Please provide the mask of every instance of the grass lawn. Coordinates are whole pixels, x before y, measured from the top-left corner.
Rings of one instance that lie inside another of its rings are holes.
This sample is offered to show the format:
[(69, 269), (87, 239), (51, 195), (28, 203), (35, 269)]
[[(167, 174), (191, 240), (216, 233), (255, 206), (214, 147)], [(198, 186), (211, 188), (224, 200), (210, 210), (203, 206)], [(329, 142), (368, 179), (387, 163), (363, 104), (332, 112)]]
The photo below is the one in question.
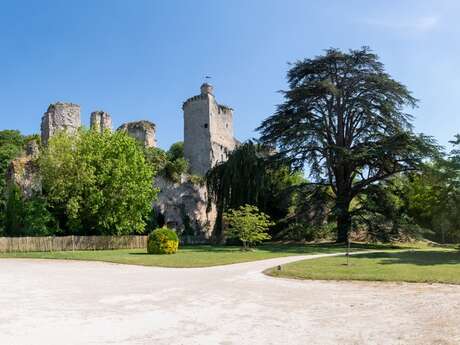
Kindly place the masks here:
[[(228, 264), (252, 261), (286, 256), (312, 254), (344, 252), (346, 248), (342, 245), (330, 244), (264, 244), (259, 246), (253, 251), (241, 251), (240, 247), (234, 246), (193, 245), (180, 247), (178, 253), (171, 255), (155, 255), (147, 254), (145, 249), (99, 250), (101, 251), (73, 251), (51, 252), (0, 253), (0, 258), (30, 258), (53, 259), (66, 259), (100, 261), (128, 264), (151, 266), (174, 267), (202, 267)], [(371, 249), (392, 248), (388, 246), (353, 244), (353, 251)]]
[(359, 254), (350, 256), (350, 265), (346, 266), (346, 257), (341, 256), (299, 261), (282, 266), (281, 270), (271, 269), (265, 272), (271, 276), (302, 279), (337, 280), (395, 281), (460, 284), (460, 251), (455, 249), (434, 248), (422, 250)]

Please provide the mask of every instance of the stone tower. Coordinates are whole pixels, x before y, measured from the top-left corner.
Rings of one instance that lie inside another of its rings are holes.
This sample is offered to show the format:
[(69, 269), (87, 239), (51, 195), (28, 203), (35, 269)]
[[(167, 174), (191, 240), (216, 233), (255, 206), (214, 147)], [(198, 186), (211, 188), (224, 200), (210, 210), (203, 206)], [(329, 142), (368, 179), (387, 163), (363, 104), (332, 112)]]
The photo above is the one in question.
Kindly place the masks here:
[(80, 110), (80, 106), (75, 104), (58, 102), (50, 105), (42, 118), (41, 125), (41, 136), (42, 144), (46, 146), (48, 143), (49, 138), (59, 131), (66, 131), (69, 133), (74, 133), (81, 127)]
[(111, 131), (112, 131), (112, 121), (111, 117), (107, 112), (101, 111), (95, 111), (91, 113), (90, 122), (90, 128), (93, 130), (97, 130), (97, 131), (102, 133), (103, 131), (107, 129)]
[(139, 121), (126, 123), (120, 126), (117, 130), (127, 131), (128, 135), (134, 138), (139, 142), (145, 147), (156, 147), (156, 143), (155, 132), (156, 127), (154, 123), (148, 121), (142, 120), (144, 121)]
[(190, 98), (183, 103), (184, 119), (184, 154), (190, 165), (191, 173), (203, 176), (210, 169), (218, 163), (226, 160), (230, 152), (235, 148), (236, 142), (233, 136), (233, 109), (223, 105), (218, 104), (214, 96), (212, 85), (205, 83), (201, 86), (201, 94)]

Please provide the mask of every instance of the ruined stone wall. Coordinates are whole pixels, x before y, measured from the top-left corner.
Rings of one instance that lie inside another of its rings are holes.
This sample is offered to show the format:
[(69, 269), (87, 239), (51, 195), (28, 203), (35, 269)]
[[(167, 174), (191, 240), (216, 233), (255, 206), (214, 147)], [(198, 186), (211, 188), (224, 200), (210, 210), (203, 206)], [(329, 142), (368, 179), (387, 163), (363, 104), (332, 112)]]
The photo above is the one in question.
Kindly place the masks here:
[(74, 133), (81, 127), (80, 110), (80, 106), (75, 104), (58, 102), (49, 106), (47, 111), (43, 115), (41, 123), (41, 136), (42, 144), (46, 146), (50, 137), (60, 131), (66, 131), (69, 133)]
[(211, 240), (217, 215), (215, 204), (208, 207), (208, 198), (206, 186), (202, 186), (194, 184), (188, 181), (186, 176), (184, 175), (181, 182), (175, 183), (167, 179), (160, 176), (156, 177), (154, 185), (160, 190), (157, 200), (154, 204), (154, 208), (157, 214), (161, 214), (164, 218), (165, 224), (169, 227), (176, 230), (180, 237), (183, 243), (207, 243)]
[(211, 109), (211, 142), (212, 146), (211, 157), (211, 167), (215, 166), (217, 163), (227, 161), (229, 153), (235, 149), (235, 141), (233, 135), (233, 112), (231, 108), (217, 104), (217, 102), (213, 102)]
[(120, 126), (118, 130), (126, 131), (129, 135), (137, 140), (146, 147), (156, 147), (155, 126), (152, 122), (146, 121), (138, 121), (136, 122), (132, 122), (126, 123)]
[[(208, 84), (203, 84), (199, 95), (190, 98), (183, 104), (184, 118), (184, 157), (189, 161), (192, 173), (203, 176), (216, 164), (227, 159), (230, 152), (235, 148), (236, 142), (233, 136), (233, 112), (231, 108), (218, 104), (213, 94), (213, 87)], [(164, 217), (166, 224), (178, 232), (183, 242), (188, 243), (208, 243), (212, 238), (217, 215), (215, 204), (209, 203), (206, 186), (192, 183), (187, 175), (183, 175), (180, 183), (175, 183), (165, 178), (158, 176), (153, 183), (160, 190), (157, 201), (153, 205), (156, 211)], [(80, 108), (77, 104), (59, 102), (50, 105), (42, 118), (41, 128), (42, 144), (47, 145), (50, 137), (60, 131), (75, 133), (81, 125)], [(41, 182), (36, 160), (38, 153), (38, 146), (32, 143), (27, 148), (27, 154), (13, 161), (8, 171), (8, 180), (18, 185), (25, 196), (28, 197), (41, 192)], [(138, 121), (124, 124), (117, 129), (125, 131), (146, 147), (156, 147), (155, 124), (148, 121)], [(91, 114), (91, 129), (101, 131), (112, 128), (112, 119), (108, 113), (101, 111), (96, 111)]]
[(90, 122), (90, 128), (99, 132), (102, 133), (106, 130), (108, 130), (112, 131), (112, 119), (110, 115), (106, 112), (102, 111), (95, 111), (91, 113)]

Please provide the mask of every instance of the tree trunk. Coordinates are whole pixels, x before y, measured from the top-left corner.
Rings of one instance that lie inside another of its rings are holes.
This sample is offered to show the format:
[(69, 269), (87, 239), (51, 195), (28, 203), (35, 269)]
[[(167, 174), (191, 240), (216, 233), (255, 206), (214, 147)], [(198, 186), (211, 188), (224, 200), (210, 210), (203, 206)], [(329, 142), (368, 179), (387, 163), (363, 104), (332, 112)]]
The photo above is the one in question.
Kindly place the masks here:
[(344, 243), (348, 241), (348, 237), (351, 229), (351, 216), (349, 210), (349, 202), (337, 202), (336, 206), (337, 218), (337, 243)]

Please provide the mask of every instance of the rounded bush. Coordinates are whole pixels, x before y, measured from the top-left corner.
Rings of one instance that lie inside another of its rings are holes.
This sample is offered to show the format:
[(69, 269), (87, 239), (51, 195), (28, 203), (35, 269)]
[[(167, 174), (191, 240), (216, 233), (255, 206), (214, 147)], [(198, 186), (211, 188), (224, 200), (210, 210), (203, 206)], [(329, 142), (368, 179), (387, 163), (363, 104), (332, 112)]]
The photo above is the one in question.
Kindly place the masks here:
[(176, 253), (179, 244), (179, 240), (177, 235), (175, 231), (165, 228), (158, 228), (148, 235), (148, 239), (147, 248), (147, 252), (151, 254), (172, 254)]

